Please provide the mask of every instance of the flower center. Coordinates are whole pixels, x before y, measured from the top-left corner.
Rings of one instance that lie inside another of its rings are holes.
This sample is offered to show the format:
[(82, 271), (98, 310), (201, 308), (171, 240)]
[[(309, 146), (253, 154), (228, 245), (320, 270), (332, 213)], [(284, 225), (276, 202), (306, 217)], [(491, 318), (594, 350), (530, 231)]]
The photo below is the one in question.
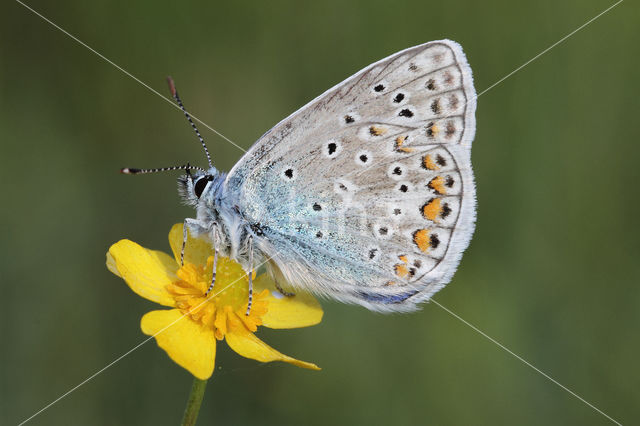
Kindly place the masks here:
[(250, 314), (246, 315), (248, 300), (248, 278), (242, 269), (237, 263), (225, 258), (218, 258), (215, 286), (209, 294), (205, 294), (210, 285), (212, 277), (213, 255), (207, 259), (206, 265), (195, 265), (187, 262), (177, 272), (178, 280), (168, 285), (167, 289), (174, 299), (178, 308), (192, 319), (206, 327), (213, 329), (218, 340), (222, 340), (227, 332), (243, 333), (256, 331), (258, 326), (262, 324), (262, 317), (268, 310), (267, 289), (254, 295)]

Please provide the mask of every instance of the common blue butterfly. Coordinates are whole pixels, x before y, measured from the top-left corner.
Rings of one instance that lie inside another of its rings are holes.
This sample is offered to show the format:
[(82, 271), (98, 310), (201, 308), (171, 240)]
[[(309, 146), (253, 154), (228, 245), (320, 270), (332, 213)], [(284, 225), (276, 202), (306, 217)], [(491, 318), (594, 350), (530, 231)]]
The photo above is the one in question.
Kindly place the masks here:
[[(204, 143), (172, 85), (172, 94), (191, 122), (207, 153), (209, 169), (187, 166), (158, 169), (122, 169), (127, 174), (180, 169), (188, 171), (179, 180), (179, 189), (184, 201), (197, 209), (196, 219), (185, 219), (185, 236), (209, 240), (217, 252), (237, 261), (249, 272), (264, 262), (278, 283), (382, 312), (411, 311), (450, 281), (471, 238), (475, 221), (475, 190), (470, 158), (475, 129), (476, 95), (469, 66), (459, 44), (445, 39), (420, 45), (399, 52), (369, 66), (317, 97), (264, 134), (227, 174), (214, 168)], [(251, 309), (251, 283), (248, 304)]]

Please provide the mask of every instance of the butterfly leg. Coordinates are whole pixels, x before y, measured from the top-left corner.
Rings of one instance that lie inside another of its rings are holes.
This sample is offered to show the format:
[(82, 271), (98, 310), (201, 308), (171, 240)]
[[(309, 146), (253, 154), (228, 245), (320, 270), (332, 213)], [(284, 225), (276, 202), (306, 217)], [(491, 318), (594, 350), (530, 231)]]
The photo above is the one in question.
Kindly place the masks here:
[(212, 277), (211, 283), (208, 289), (205, 294), (205, 296), (208, 296), (211, 291), (213, 290), (215, 283), (216, 279), (217, 259), (217, 252), (214, 248), (214, 253)]
[(250, 313), (252, 304), (253, 292), (253, 285), (252, 281), (253, 277), (253, 238), (249, 236), (249, 266), (250, 270), (248, 276), (248, 304), (246, 314), (247, 317)]
[(276, 289), (283, 295), (287, 297), (291, 297), (295, 296), (295, 293), (293, 292), (289, 292), (283, 289), (282, 288), (277, 280), (275, 282)]
[(205, 297), (207, 297), (213, 289), (215, 284), (216, 279), (217, 267), (217, 259), (218, 255), (216, 247), (216, 238), (217, 236), (216, 231), (217, 223), (214, 222), (212, 226), (211, 232), (211, 236), (214, 253), (213, 263), (212, 270), (212, 279), (209, 287), (205, 293)]
[(188, 236), (188, 228), (187, 223), (189, 219), (188, 218), (184, 220), (183, 225), (183, 239), (181, 248), (180, 261), (180, 265), (184, 267), (184, 257), (186, 244)]

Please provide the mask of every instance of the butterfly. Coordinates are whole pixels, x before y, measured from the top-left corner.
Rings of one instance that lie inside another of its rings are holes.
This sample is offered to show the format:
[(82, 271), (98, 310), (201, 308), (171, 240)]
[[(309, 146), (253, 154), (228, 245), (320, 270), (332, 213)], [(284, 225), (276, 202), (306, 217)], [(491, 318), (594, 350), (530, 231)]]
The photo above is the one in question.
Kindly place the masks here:
[[(373, 311), (402, 312), (414, 310), (450, 281), (474, 232), (476, 197), (470, 157), (475, 130), (476, 95), (470, 68), (460, 45), (450, 40), (432, 41), (401, 51), (370, 65), (322, 94), (269, 130), (250, 148), (229, 173), (219, 172), (213, 165), (204, 141), (183, 105), (171, 80), (171, 93), (191, 123), (204, 148), (210, 166), (205, 169), (189, 165), (158, 169), (121, 169), (130, 174), (182, 169), (187, 173), (179, 178), (179, 191), (184, 201), (196, 208), (196, 218), (185, 218), (184, 234), (210, 241), (215, 252), (238, 261), (249, 274), (249, 313), (252, 299), (251, 271), (265, 263), (281, 293), (292, 298), (299, 289), (347, 303), (361, 305)], [(294, 290), (294, 294), (282, 290), (282, 284)], [(215, 287), (215, 274), (209, 292)]]

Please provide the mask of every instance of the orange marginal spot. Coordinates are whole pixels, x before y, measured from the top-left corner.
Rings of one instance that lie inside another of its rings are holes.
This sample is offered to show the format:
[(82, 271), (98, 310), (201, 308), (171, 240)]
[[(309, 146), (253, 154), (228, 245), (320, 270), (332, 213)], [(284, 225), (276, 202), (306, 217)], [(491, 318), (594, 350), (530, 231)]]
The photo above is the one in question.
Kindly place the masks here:
[(413, 152), (413, 148), (403, 147), (402, 146), (404, 142), (405, 142), (407, 137), (405, 136), (400, 136), (395, 139), (395, 147), (396, 151), (408, 153)]
[(435, 124), (433, 123), (431, 123), (427, 126), (426, 133), (428, 137), (433, 137), (437, 136), (438, 132), (440, 131), (439, 127)]
[(373, 136), (380, 136), (386, 133), (387, 129), (382, 127), (372, 126), (369, 129), (370, 134)]
[(399, 259), (400, 260), (404, 263), (406, 264), (408, 261), (406, 255), (402, 255), (398, 256)]
[(439, 169), (439, 166), (433, 160), (432, 155), (428, 154), (423, 157), (423, 167), (429, 170), (435, 170)]
[(397, 264), (394, 266), (395, 274), (402, 278), (406, 277), (408, 274), (408, 269), (406, 265), (407, 264)]
[(438, 194), (443, 195), (447, 192), (444, 186), (445, 184), (445, 179), (441, 176), (436, 176), (438, 177), (432, 179), (428, 184), (427, 186), (432, 189)]
[(414, 232), (413, 237), (414, 242), (422, 252), (426, 252), (430, 246), (429, 231), (426, 229), (421, 229)]
[(422, 213), (424, 217), (432, 221), (434, 221), (440, 214), (442, 210), (441, 204), (441, 200), (438, 198), (433, 198), (426, 203), (422, 208)]

